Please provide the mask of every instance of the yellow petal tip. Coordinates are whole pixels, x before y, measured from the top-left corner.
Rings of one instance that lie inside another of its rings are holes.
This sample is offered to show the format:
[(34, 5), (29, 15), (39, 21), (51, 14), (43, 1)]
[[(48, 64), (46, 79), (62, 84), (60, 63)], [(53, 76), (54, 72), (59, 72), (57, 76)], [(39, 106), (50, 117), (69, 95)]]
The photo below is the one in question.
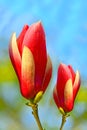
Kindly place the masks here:
[(62, 115), (65, 115), (66, 114), (61, 106), (60, 108), (59, 106), (59, 110)]
[(37, 103), (40, 101), (43, 95), (43, 91), (39, 91), (36, 95), (33, 102), (36, 104)]

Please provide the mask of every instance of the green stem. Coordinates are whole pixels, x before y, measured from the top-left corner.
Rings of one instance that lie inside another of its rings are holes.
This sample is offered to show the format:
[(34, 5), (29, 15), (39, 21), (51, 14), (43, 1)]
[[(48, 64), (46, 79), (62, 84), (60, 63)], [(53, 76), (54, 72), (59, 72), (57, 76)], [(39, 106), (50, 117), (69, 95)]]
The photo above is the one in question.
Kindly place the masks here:
[(64, 125), (66, 121), (66, 118), (69, 116), (66, 112), (63, 116), (62, 114), (62, 122), (60, 128), (60, 130), (63, 130)]
[(38, 105), (34, 103), (30, 102), (25, 105), (27, 105), (31, 107), (33, 111), (32, 112), (33, 115), (37, 123), (39, 130), (44, 130), (41, 124), (38, 114)]

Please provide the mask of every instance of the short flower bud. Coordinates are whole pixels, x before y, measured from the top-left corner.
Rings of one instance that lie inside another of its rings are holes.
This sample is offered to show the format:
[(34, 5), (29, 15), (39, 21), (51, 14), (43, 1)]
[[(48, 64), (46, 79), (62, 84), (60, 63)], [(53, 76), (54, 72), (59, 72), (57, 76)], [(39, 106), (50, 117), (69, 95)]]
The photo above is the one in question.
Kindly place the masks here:
[(64, 64), (60, 64), (58, 70), (58, 74), (56, 86), (54, 88), (53, 94), (54, 100), (56, 104), (61, 112), (62, 113), (64, 114), (64, 112), (66, 113), (71, 111), (72, 110), (74, 105), (74, 101), (79, 89), (80, 85), (80, 76), (78, 71), (75, 73), (70, 65), (68, 66), (67, 66)]

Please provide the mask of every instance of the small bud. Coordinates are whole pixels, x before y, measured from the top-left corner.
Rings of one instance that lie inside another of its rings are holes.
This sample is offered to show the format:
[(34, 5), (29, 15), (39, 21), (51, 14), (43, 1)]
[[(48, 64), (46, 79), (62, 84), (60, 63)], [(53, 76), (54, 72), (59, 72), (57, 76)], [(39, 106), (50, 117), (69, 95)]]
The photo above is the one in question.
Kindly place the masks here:
[(54, 88), (53, 95), (54, 100), (61, 113), (64, 114), (65, 111), (65, 114), (71, 111), (72, 111), (72, 110), (74, 106), (74, 102), (77, 94), (80, 87), (81, 82), (80, 79), (80, 75), (78, 71), (75, 73), (72, 67), (73, 66), (68, 65), (68, 66), (62, 63), (59, 65), (57, 76), (57, 80), (56, 84)]

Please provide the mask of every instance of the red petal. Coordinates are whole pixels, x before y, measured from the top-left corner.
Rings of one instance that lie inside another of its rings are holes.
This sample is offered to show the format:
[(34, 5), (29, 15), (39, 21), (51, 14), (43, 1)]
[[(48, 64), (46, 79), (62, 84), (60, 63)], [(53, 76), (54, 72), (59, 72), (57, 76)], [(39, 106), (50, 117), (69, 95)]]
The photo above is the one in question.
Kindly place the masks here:
[(67, 81), (67, 80), (72, 79), (72, 76), (70, 71), (68, 67), (69, 66), (67, 66), (64, 64), (60, 64), (58, 71), (57, 84), (57, 91), (60, 103), (60, 104), (63, 109), (64, 103), (64, 93), (65, 85)]
[(43, 93), (46, 89), (50, 81), (52, 74), (52, 65), (50, 57), (48, 55), (47, 59), (47, 63), (45, 73), (44, 79), (42, 87), (42, 88)]
[(53, 97), (56, 104), (58, 108), (60, 107), (59, 98), (58, 99), (57, 89), (55, 85), (53, 92)]
[(30, 52), (30, 48), (29, 50), (25, 45), (23, 50), (22, 57), (22, 63), (21, 78), (21, 92), (23, 96), (29, 99), (29, 98), (33, 98), (34, 94), (34, 82), (35, 68), (33, 56), (31, 50)]
[(18, 47), (20, 53), (22, 56), (22, 45), (24, 37), (29, 27), (30, 26), (26, 25), (24, 26), (22, 31), (17, 39)]
[(47, 54), (46, 50), (45, 35), (44, 30), (42, 26), (41, 22), (38, 22), (34, 24), (30, 26), (30, 27), (27, 31), (23, 41), (23, 47), (24, 45), (26, 46), (30, 49), (33, 55), (35, 64), (35, 87), (37, 88), (35, 88), (37, 92), (39, 91), (42, 85), (43, 80), (45, 72), (46, 65), (47, 61)]
[(73, 86), (73, 90), (74, 100), (79, 89), (81, 83), (80, 76), (79, 72), (77, 70), (76, 74), (75, 79)]
[(71, 65), (68, 65), (69, 70), (70, 69), (72, 76), (72, 81), (74, 84), (75, 77), (75, 73)]
[(9, 47), (9, 53), (11, 61), (15, 70), (18, 77), (19, 81), (21, 81), (21, 58), (18, 48), (16, 40), (16, 37), (15, 32), (12, 36)]

